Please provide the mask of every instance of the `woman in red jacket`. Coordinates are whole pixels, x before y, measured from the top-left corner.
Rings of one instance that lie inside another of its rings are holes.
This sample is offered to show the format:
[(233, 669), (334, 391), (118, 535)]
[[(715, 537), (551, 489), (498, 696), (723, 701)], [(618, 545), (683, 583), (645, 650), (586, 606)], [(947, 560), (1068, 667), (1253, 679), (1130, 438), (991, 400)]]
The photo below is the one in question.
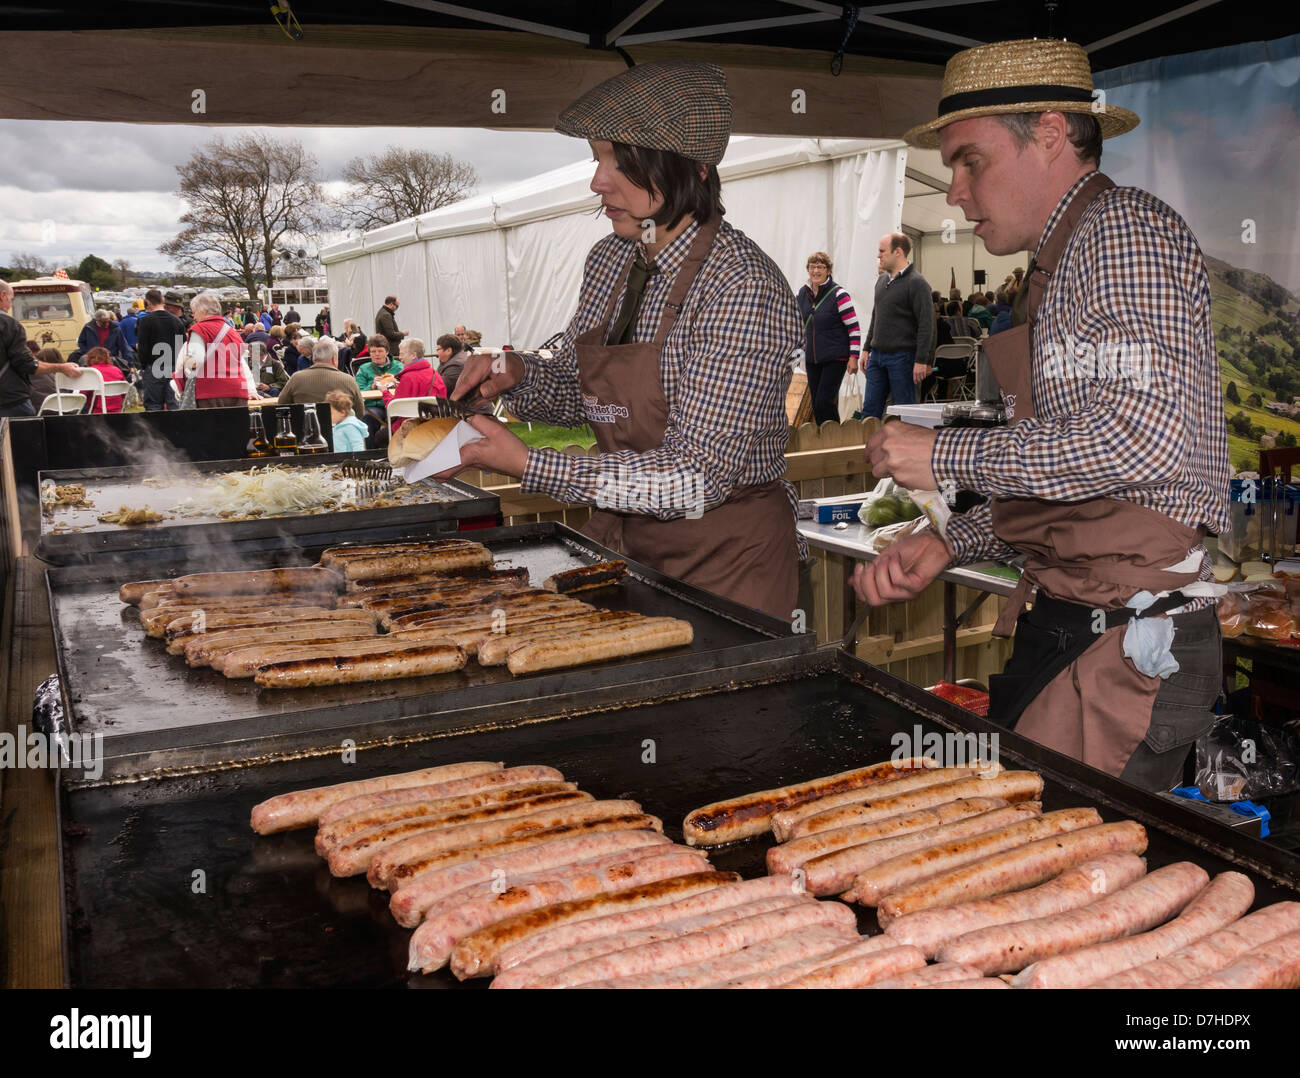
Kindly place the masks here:
[[(400, 398), (427, 397), (447, 397), (448, 393), (444, 382), (425, 357), (425, 347), (422, 340), (407, 337), (400, 345), (399, 358), (403, 365), (396, 387), (384, 390), (382, 398), (386, 409), (392, 400)], [(392, 429), (395, 434), (405, 418), (397, 417), (392, 420)]]
[[(90, 349), (81, 356), (79, 362), (82, 367), (97, 371), (103, 378), (105, 382), (120, 382), (125, 380), (125, 376), (121, 369), (113, 363), (111, 355), (106, 348), (97, 346)], [(122, 412), (124, 396), (117, 396), (105, 396), (105, 406), (108, 413)], [(98, 394), (93, 390), (82, 390), (90, 404), (90, 411), (97, 411), (99, 407), (96, 398)]]

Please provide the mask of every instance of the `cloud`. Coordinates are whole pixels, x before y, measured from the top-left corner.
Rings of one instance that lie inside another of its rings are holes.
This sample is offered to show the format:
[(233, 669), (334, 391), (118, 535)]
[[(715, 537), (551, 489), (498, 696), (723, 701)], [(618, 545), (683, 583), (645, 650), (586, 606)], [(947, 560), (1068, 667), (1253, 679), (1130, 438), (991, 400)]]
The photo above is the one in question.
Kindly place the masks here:
[(137, 270), (164, 270), (169, 263), (156, 249), (179, 231), (180, 202), (176, 197), (177, 167), (212, 138), (247, 134), (266, 139), (297, 139), (315, 156), (328, 189), (335, 190), (348, 160), (396, 145), (451, 154), (474, 165), (480, 177), (479, 191), (489, 191), (588, 156), (586, 143), (557, 133), (433, 128), (239, 127), (0, 120), (0, 142), (8, 151), (0, 156), (0, 203), (6, 210), (0, 221), (0, 264), (19, 251), (29, 251), (51, 260), (79, 259), (91, 251), (111, 261), (125, 257)]

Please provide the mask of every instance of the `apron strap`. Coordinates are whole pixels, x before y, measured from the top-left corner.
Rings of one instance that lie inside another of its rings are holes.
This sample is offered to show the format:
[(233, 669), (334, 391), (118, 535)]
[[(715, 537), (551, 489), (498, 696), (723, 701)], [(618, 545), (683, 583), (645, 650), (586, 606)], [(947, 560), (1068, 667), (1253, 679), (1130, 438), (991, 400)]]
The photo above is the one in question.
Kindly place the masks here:
[(653, 341), (661, 347), (674, 326), (688, 292), (710, 252), (714, 240), (720, 228), (720, 219), (716, 217), (708, 223), (701, 226), (682, 265), (677, 272)]

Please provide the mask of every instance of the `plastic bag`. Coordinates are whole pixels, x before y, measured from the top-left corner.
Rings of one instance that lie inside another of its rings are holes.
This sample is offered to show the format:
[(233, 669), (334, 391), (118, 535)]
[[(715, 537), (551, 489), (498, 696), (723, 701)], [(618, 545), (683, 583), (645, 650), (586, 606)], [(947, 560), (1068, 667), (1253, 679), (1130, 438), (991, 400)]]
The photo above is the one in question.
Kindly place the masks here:
[(1239, 593), (1230, 592), (1218, 600), (1217, 612), (1222, 635), (1226, 638), (1234, 638), (1244, 634), (1248, 623), (1247, 610), (1247, 598)]
[(1196, 785), (1209, 800), (1219, 802), (1266, 799), (1300, 790), (1300, 737), (1295, 730), (1267, 726), (1249, 718), (1228, 715), (1222, 717), (1196, 743)]
[(1296, 620), (1293, 614), (1290, 603), (1284, 598), (1255, 598), (1248, 604), (1246, 634), (1251, 636), (1274, 640), (1289, 640), (1297, 630)]
[(865, 498), (858, 512), (859, 520), (869, 527), (879, 527), (890, 526), (921, 517), (921, 510), (912, 500), (908, 490), (896, 484), (893, 479), (888, 477), (880, 480), (874, 489)]

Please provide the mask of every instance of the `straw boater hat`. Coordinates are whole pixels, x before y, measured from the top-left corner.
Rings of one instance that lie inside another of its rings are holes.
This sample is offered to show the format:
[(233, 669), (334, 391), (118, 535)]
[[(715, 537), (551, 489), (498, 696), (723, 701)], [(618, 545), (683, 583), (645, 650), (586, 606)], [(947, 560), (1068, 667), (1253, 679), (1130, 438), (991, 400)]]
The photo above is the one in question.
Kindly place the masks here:
[(1087, 52), (1077, 44), (1055, 39), (1026, 39), (982, 45), (959, 52), (948, 61), (945, 70), (937, 119), (910, 129), (903, 138), (909, 143), (924, 148), (937, 148), (940, 128), (967, 118), (1001, 114), (1054, 111), (1094, 114), (1099, 122), (1103, 139), (1118, 136), (1135, 128), (1140, 120), (1134, 112), (1108, 104), (1102, 105), (1093, 101), (1094, 86)]
[(707, 165), (717, 165), (727, 149), (733, 111), (723, 71), (714, 64), (668, 61), (637, 65), (595, 86), (565, 109), (557, 119), (556, 130), (567, 135), (594, 140), (604, 140), (672, 152)]

